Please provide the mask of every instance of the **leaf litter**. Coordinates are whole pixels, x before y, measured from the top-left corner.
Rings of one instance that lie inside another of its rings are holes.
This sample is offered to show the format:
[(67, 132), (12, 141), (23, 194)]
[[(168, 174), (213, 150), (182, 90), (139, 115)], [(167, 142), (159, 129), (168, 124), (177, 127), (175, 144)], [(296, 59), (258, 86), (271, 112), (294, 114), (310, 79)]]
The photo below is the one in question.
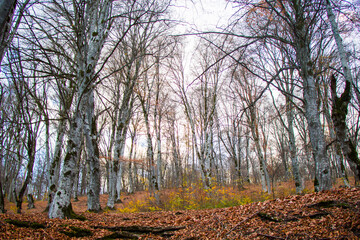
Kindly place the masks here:
[(203, 210), (145, 212), (139, 213), (119, 213), (115, 211), (111, 212), (95, 213), (84, 212), (80, 213), (85, 216), (87, 220), (83, 221), (71, 219), (49, 219), (46, 213), (40, 212), (17, 214), (12, 213), (0, 214), (0, 239), (132, 239), (184, 239), (188, 240), (195, 239), (360, 239), (360, 188), (340, 188), (334, 190), (303, 195), (298, 195), (235, 207)]

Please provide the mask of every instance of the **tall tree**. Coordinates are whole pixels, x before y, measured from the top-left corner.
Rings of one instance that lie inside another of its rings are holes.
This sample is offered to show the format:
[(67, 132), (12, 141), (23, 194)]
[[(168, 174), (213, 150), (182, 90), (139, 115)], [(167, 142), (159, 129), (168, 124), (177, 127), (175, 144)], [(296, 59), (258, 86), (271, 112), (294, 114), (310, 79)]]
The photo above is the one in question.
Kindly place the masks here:
[(251, 81), (250, 76), (244, 69), (237, 72), (233, 75), (238, 87), (236, 89), (238, 96), (241, 100), (246, 114), (247, 122), (251, 131), (252, 138), (254, 142), (257, 156), (259, 161), (261, 178), (262, 190), (270, 194), (271, 192), (271, 187), (269, 175), (267, 168), (267, 162), (265, 153), (267, 148), (262, 147), (266, 140), (264, 137), (261, 137), (261, 129), (259, 115), (259, 109), (257, 100), (259, 97), (259, 86), (256, 86), (256, 81)]
[[(246, 6), (248, 10), (247, 15), (247, 32), (252, 33), (244, 35), (232, 34), (235, 36), (259, 40), (265, 39), (268, 43), (279, 43), (286, 46), (287, 51), (294, 53), (295, 57), (294, 67), (298, 70), (298, 73), (302, 80), (303, 98), (306, 119), (307, 119), (314, 160), (315, 160), (315, 176), (314, 185), (316, 191), (328, 190), (332, 187), (329, 160), (327, 156), (325, 138), (320, 119), (320, 114), (318, 108), (318, 100), (316, 84), (317, 73), (314, 62), (316, 52), (313, 51), (312, 45), (321, 46), (324, 23), (321, 18), (324, 12), (320, 1), (298, 0), (279, 1), (271, 1), (262, 2), (254, 1), (247, 2)], [(234, 2), (244, 6), (244, 3), (239, 1)], [(263, 13), (261, 15), (257, 14), (259, 10)]]
[(53, 4), (59, 9), (59, 13), (70, 19), (68, 20), (78, 23), (74, 26), (76, 49), (74, 58), (76, 63), (76, 78), (77, 94), (73, 113), (70, 117), (69, 122), (70, 126), (66, 154), (64, 160), (62, 172), (60, 176), (59, 185), (50, 208), (49, 213), (49, 218), (64, 218), (73, 216), (71, 203), (70, 200), (75, 177), (78, 153), (80, 150), (82, 129), (85, 125), (85, 134), (89, 142), (87, 144), (88, 152), (93, 155), (88, 155), (89, 163), (94, 167), (91, 171), (90, 186), (95, 187), (88, 192), (90, 200), (88, 200), (88, 208), (92, 211), (97, 211), (101, 208), (99, 202), (100, 184), (99, 165), (96, 163), (99, 161), (97, 148), (93, 128), (91, 125), (95, 122), (94, 120), (84, 122), (87, 114), (89, 119), (93, 119), (93, 112), (89, 110), (93, 105), (95, 83), (96, 77), (95, 69), (111, 23), (110, 20), (112, 5), (112, 1), (105, 0), (94, 1), (90, 3), (81, 0), (72, 4), (74, 15), (69, 15), (68, 9), (59, 2), (54, 1)]

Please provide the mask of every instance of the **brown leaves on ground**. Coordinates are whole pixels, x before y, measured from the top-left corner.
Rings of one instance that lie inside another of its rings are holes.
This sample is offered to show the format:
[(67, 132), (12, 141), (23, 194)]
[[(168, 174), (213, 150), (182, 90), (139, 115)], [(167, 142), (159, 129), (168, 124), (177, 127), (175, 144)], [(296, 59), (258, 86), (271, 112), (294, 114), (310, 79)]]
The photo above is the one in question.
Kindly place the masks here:
[[(97, 214), (84, 212), (87, 221), (71, 220), (48, 219), (46, 213), (0, 214), (0, 239), (76, 239), (73, 234), (78, 230), (87, 229), (81, 239), (198, 239), (358, 239), (360, 235), (360, 190), (356, 188), (350, 188), (309, 194), (302, 196), (292, 196), (285, 198), (250, 204), (242, 206), (222, 209), (200, 210), (168, 212), (132, 213), (118, 213), (114, 212)], [(9, 219), (44, 224), (37, 228), (25, 227), (18, 227), (11, 223)]]

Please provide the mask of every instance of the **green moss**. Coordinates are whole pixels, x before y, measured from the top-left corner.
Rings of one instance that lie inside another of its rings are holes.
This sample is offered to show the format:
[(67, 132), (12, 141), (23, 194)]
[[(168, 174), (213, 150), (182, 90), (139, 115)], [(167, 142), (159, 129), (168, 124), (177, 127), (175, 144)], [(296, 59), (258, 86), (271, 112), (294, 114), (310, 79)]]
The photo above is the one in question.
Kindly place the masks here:
[(28, 228), (37, 229), (45, 228), (46, 226), (43, 224), (35, 222), (24, 221), (8, 219), (5, 219), (6, 222), (10, 224), (14, 225), (18, 227), (24, 227)]
[(87, 219), (84, 216), (76, 214), (73, 210), (72, 207), (71, 203), (70, 205), (62, 209), (63, 212), (65, 217), (71, 219), (76, 219), (81, 221), (85, 221)]
[(350, 205), (348, 203), (344, 202), (330, 200), (328, 201), (321, 201), (317, 203), (310, 205), (310, 207), (328, 208), (335, 207), (339, 207), (344, 209), (349, 208), (350, 208)]
[(92, 235), (92, 232), (90, 230), (76, 227), (74, 226), (70, 226), (71, 231), (59, 231), (62, 233), (70, 237), (87, 237)]
[(275, 222), (280, 222), (283, 220), (281, 219), (276, 217), (269, 214), (262, 212), (260, 212), (257, 214), (261, 219)]
[(318, 191), (319, 186), (319, 182), (316, 176), (314, 180), (314, 185), (315, 191)]
[(139, 237), (133, 234), (126, 232), (116, 232), (114, 233), (113, 233), (109, 235), (105, 236), (101, 238), (98, 239), (101, 240), (99, 239), (104, 240), (121, 239), (139, 239)]
[(69, 176), (72, 172), (70, 171), (66, 171), (64, 174), (65, 177)]

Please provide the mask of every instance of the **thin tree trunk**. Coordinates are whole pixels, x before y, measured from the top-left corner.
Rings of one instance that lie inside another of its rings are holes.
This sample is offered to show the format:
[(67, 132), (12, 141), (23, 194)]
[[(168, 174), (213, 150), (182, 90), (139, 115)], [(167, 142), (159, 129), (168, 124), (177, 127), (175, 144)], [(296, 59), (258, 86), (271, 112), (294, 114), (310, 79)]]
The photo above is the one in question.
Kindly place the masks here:
[(294, 124), (293, 105), (292, 100), (290, 96), (286, 96), (286, 101), (287, 121), (288, 125), (287, 127), (289, 139), (289, 145), (290, 157), (292, 165), (292, 171), (295, 183), (296, 193), (301, 193), (304, 187), (303, 184), (299, 168), (299, 164), (297, 156), (297, 152), (293, 122)]
[(246, 136), (246, 160), (247, 170), (246, 168), (247, 172), (247, 182), (250, 183), (251, 183), (250, 176), (250, 166), (249, 162), (250, 154), (249, 150), (250, 146), (249, 143), (250, 137), (248, 136)]
[(27, 148), (28, 160), (26, 177), (24, 182), (18, 194), (14, 191), (16, 195), (15, 196), (16, 201), (17, 213), (21, 213), (23, 198), (25, 194), (25, 192), (29, 183), (31, 183), (33, 175), (33, 168), (35, 160), (36, 142), (36, 137), (34, 132), (32, 131), (31, 126), (27, 127), (29, 128), (27, 135)]
[[(65, 118), (61, 118), (59, 124), (57, 128), (57, 137), (55, 145), (54, 155), (50, 165), (49, 166), (49, 185), (48, 202), (47, 211), (48, 211), (53, 199), (55, 193), (56, 193), (57, 189), (60, 171), (61, 160), (61, 156), (63, 141), (66, 131), (65, 132), (66, 126), (66, 122)], [(62, 116), (61, 113), (60, 116)]]
[(6, 213), (5, 206), (5, 198), (2, 185), (1, 180), (0, 178), (0, 212), (2, 213)]
[(263, 191), (268, 193), (269, 195), (271, 192), (271, 185), (269, 175), (267, 170), (267, 166), (266, 161), (263, 154), (260, 143), (258, 125), (256, 118), (255, 110), (253, 106), (249, 108), (250, 114), (250, 126), (255, 145), (258, 158), (259, 158), (262, 189)]
[(128, 180), (129, 184), (128, 191), (130, 194), (134, 193), (134, 183), (132, 161), (131, 162), (132, 156), (134, 142), (132, 138), (131, 143), (129, 156), (129, 160), (130, 160), (128, 164)]
[(130, 81), (129, 89), (128, 87), (122, 100), (121, 107), (118, 114), (117, 119), (118, 125), (116, 129), (113, 158), (112, 161), (112, 165), (110, 169), (109, 187), (110, 187), (109, 195), (107, 205), (108, 208), (113, 209), (116, 201), (120, 202), (121, 190), (122, 168), (122, 159), (121, 159), (124, 155), (124, 151), (126, 138), (129, 122), (131, 117), (131, 113), (133, 104), (133, 97), (132, 92), (133, 86)]

